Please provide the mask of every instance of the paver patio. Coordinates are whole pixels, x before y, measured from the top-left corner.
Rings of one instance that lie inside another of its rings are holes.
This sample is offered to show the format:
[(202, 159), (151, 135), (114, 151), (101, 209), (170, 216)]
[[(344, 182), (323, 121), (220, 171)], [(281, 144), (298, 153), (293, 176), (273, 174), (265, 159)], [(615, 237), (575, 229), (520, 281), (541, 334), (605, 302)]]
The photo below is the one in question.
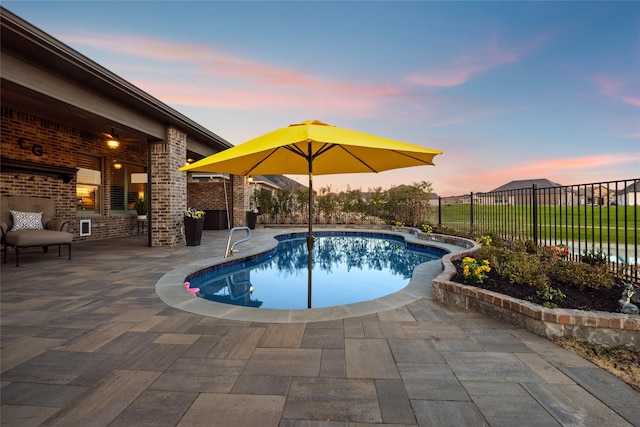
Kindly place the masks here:
[[(389, 310), (343, 318), (298, 322), (271, 322), (263, 320), (231, 320), (183, 311), (165, 304), (156, 293), (155, 284), (166, 274), (193, 262), (223, 255), (227, 232), (205, 230), (200, 247), (148, 248), (144, 236), (74, 244), (72, 260), (57, 257), (57, 251), (25, 251), (17, 269), (10, 252), (8, 263), (1, 266), (1, 424), (8, 426), (338, 426), (356, 425), (487, 426), (531, 425), (640, 426), (640, 394), (614, 376), (545, 339), (480, 314), (436, 303), (427, 296)], [(247, 247), (264, 245), (276, 231), (257, 228)]]

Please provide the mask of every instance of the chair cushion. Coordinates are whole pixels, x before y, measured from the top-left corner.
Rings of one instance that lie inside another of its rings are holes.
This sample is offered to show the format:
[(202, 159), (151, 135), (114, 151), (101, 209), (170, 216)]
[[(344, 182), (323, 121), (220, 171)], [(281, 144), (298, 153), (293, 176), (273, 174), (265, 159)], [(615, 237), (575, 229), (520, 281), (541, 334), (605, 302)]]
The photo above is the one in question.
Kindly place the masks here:
[(41, 230), (44, 228), (42, 222), (43, 212), (24, 212), (12, 210), (11, 211), (13, 222), (13, 226), (11, 229), (12, 231), (25, 230)]
[(0, 220), (8, 225), (9, 230), (11, 230), (13, 225), (13, 220), (10, 210), (25, 212), (43, 212), (42, 223), (46, 225), (56, 215), (56, 202), (54, 199), (43, 197), (19, 196), (3, 196), (0, 197)]
[(21, 230), (19, 231), (11, 231), (6, 234), (5, 238), (8, 245), (22, 247), (30, 247), (45, 246), (63, 244), (68, 244), (72, 243), (73, 237), (72, 233), (58, 231), (46, 230)]

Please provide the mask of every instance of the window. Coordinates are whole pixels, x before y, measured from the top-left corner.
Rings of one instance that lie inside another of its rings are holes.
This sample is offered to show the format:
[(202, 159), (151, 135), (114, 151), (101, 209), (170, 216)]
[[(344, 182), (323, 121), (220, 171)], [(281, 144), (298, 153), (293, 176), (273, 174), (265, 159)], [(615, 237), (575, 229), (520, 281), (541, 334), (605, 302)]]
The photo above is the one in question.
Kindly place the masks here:
[(76, 190), (77, 211), (84, 213), (99, 213), (100, 209), (101, 189), (102, 180), (101, 179), (101, 163), (100, 158), (78, 154), (77, 159), (77, 166), (78, 166)]
[(118, 212), (129, 213), (135, 209), (135, 202), (139, 199), (145, 199), (145, 183), (132, 183), (131, 174), (145, 173), (144, 167), (122, 163), (119, 163), (120, 167), (116, 168), (112, 166), (112, 178), (110, 191), (111, 197), (111, 210)]

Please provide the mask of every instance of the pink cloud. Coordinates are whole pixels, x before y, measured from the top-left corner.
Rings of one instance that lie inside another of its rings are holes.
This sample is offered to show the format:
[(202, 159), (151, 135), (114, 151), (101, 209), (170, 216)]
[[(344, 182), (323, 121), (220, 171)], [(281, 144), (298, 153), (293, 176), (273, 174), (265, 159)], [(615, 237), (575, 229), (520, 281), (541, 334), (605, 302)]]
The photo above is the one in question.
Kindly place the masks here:
[[(109, 65), (111, 69), (128, 69), (135, 78), (129, 78), (132, 83), (167, 103), (199, 107), (230, 108), (248, 110), (291, 107), (307, 109), (316, 113), (339, 114), (350, 117), (385, 117), (385, 105), (402, 94), (403, 90), (390, 83), (370, 84), (360, 81), (331, 81), (303, 71), (275, 65), (228, 53), (214, 46), (178, 43), (123, 34), (108, 38), (99, 35), (75, 34), (62, 37), (65, 42), (86, 46), (120, 55), (127, 55), (119, 66)], [(145, 66), (136, 60), (141, 58), (145, 60)]]
[(531, 51), (546, 43), (549, 37), (544, 36), (517, 47), (508, 48), (500, 45), (497, 40), (491, 40), (487, 46), (474, 46), (470, 53), (464, 53), (459, 56), (450, 64), (434, 70), (410, 75), (406, 80), (410, 83), (425, 87), (450, 87), (462, 84), (470, 80), (477, 75), (495, 68), (514, 63)]
[(310, 74), (293, 69), (281, 67), (226, 53), (217, 48), (206, 45), (184, 44), (136, 36), (122, 35), (107, 38), (93, 35), (67, 35), (62, 37), (65, 41), (88, 46), (98, 49), (169, 63), (173, 67), (177, 64), (181, 64), (192, 73), (214, 77), (222, 77), (234, 80), (247, 80), (266, 87), (274, 85), (287, 87), (312, 88), (333, 93), (373, 97), (391, 95), (399, 93), (399, 89), (388, 84), (380, 87), (365, 86), (356, 82), (347, 82), (340, 84), (331, 83)]
[(625, 94), (626, 90), (629, 83), (621, 79), (616, 79), (610, 76), (599, 73), (593, 76), (592, 79), (596, 84), (601, 94), (606, 96), (636, 107), (640, 107), (640, 98), (634, 95)]
[[(633, 176), (637, 175), (637, 165), (640, 160), (640, 154), (634, 153), (585, 156), (570, 158), (556, 158), (542, 159), (520, 164), (516, 164), (511, 167), (503, 168), (494, 165), (489, 168), (476, 168), (475, 163), (462, 161), (458, 158), (455, 163), (444, 164), (445, 156), (442, 164), (438, 164), (434, 178), (434, 188), (437, 193), (444, 196), (467, 194), (471, 191), (489, 191), (511, 181), (516, 180), (544, 178), (563, 184), (576, 184), (588, 182), (598, 182), (613, 179), (620, 179), (621, 175)], [(453, 153), (449, 152), (450, 158)]]
[(622, 99), (625, 102), (630, 105), (640, 107), (640, 98), (633, 97), (629, 96), (623, 96)]
[(607, 154), (577, 157), (571, 158), (556, 158), (544, 159), (518, 165), (512, 168), (500, 170), (496, 172), (497, 175), (506, 176), (540, 175), (540, 177), (545, 174), (556, 170), (579, 169), (590, 169), (592, 170), (597, 168), (615, 165), (620, 165), (640, 161), (640, 154), (636, 153), (626, 153), (624, 154)]
[(598, 85), (600, 92), (604, 95), (608, 96), (612, 96), (617, 95), (622, 85), (621, 82), (615, 80), (608, 76), (601, 74), (597, 74), (593, 76), (593, 81)]
[(445, 155), (436, 157), (436, 167), (400, 169), (377, 174), (326, 175), (314, 178), (319, 187), (331, 185), (334, 191), (345, 190), (347, 185), (365, 190), (379, 186), (385, 189), (392, 185), (407, 184), (424, 180), (432, 182), (434, 192), (441, 196), (452, 196), (466, 194), (470, 192), (488, 191), (514, 180), (545, 178), (564, 185), (606, 181), (635, 176), (640, 154), (620, 154), (544, 159), (502, 169), (495, 165), (478, 164), (475, 158), (467, 159), (458, 155), (459, 151), (454, 148), (448, 150), (442, 147), (445, 151)]

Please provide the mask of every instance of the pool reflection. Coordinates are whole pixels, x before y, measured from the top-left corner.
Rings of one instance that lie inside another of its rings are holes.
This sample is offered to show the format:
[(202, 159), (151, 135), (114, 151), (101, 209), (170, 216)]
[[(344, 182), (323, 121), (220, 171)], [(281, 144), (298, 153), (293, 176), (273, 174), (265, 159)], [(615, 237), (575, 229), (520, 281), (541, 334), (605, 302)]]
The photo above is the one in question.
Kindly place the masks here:
[(200, 282), (201, 296), (206, 299), (217, 302), (248, 307), (260, 307), (264, 302), (251, 298), (254, 288), (250, 280), (250, 270), (245, 270), (220, 276), (216, 276), (212, 279)]
[[(313, 251), (313, 273), (314, 286), (312, 292), (314, 308), (325, 307), (369, 300), (395, 292), (407, 285), (414, 269), (418, 264), (440, 258), (443, 253), (432, 248), (413, 250), (407, 248), (405, 242), (381, 238), (350, 236), (318, 236)], [(202, 297), (209, 300), (230, 304), (252, 307), (294, 309), (307, 308), (307, 285), (308, 263), (305, 237), (280, 241), (276, 251), (268, 256), (256, 259), (234, 267), (226, 267), (214, 272), (192, 279), (192, 285), (200, 288)]]
[[(314, 270), (318, 268), (323, 271), (331, 273), (332, 269), (342, 264), (346, 265), (349, 271), (353, 268), (364, 268), (380, 271), (384, 269), (390, 269), (393, 273), (409, 279), (415, 266), (423, 262), (440, 258), (432, 253), (407, 250), (404, 242), (375, 238), (338, 236), (330, 237), (318, 237), (314, 245), (312, 259)], [(300, 269), (307, 268), (308, 261), (306, 243), (304, 239), (295, 239), (279, 242), (277, 257), (262, 264), (259, 268), (271, 268), (274, 262), (279, 270), (289, 272)]]

